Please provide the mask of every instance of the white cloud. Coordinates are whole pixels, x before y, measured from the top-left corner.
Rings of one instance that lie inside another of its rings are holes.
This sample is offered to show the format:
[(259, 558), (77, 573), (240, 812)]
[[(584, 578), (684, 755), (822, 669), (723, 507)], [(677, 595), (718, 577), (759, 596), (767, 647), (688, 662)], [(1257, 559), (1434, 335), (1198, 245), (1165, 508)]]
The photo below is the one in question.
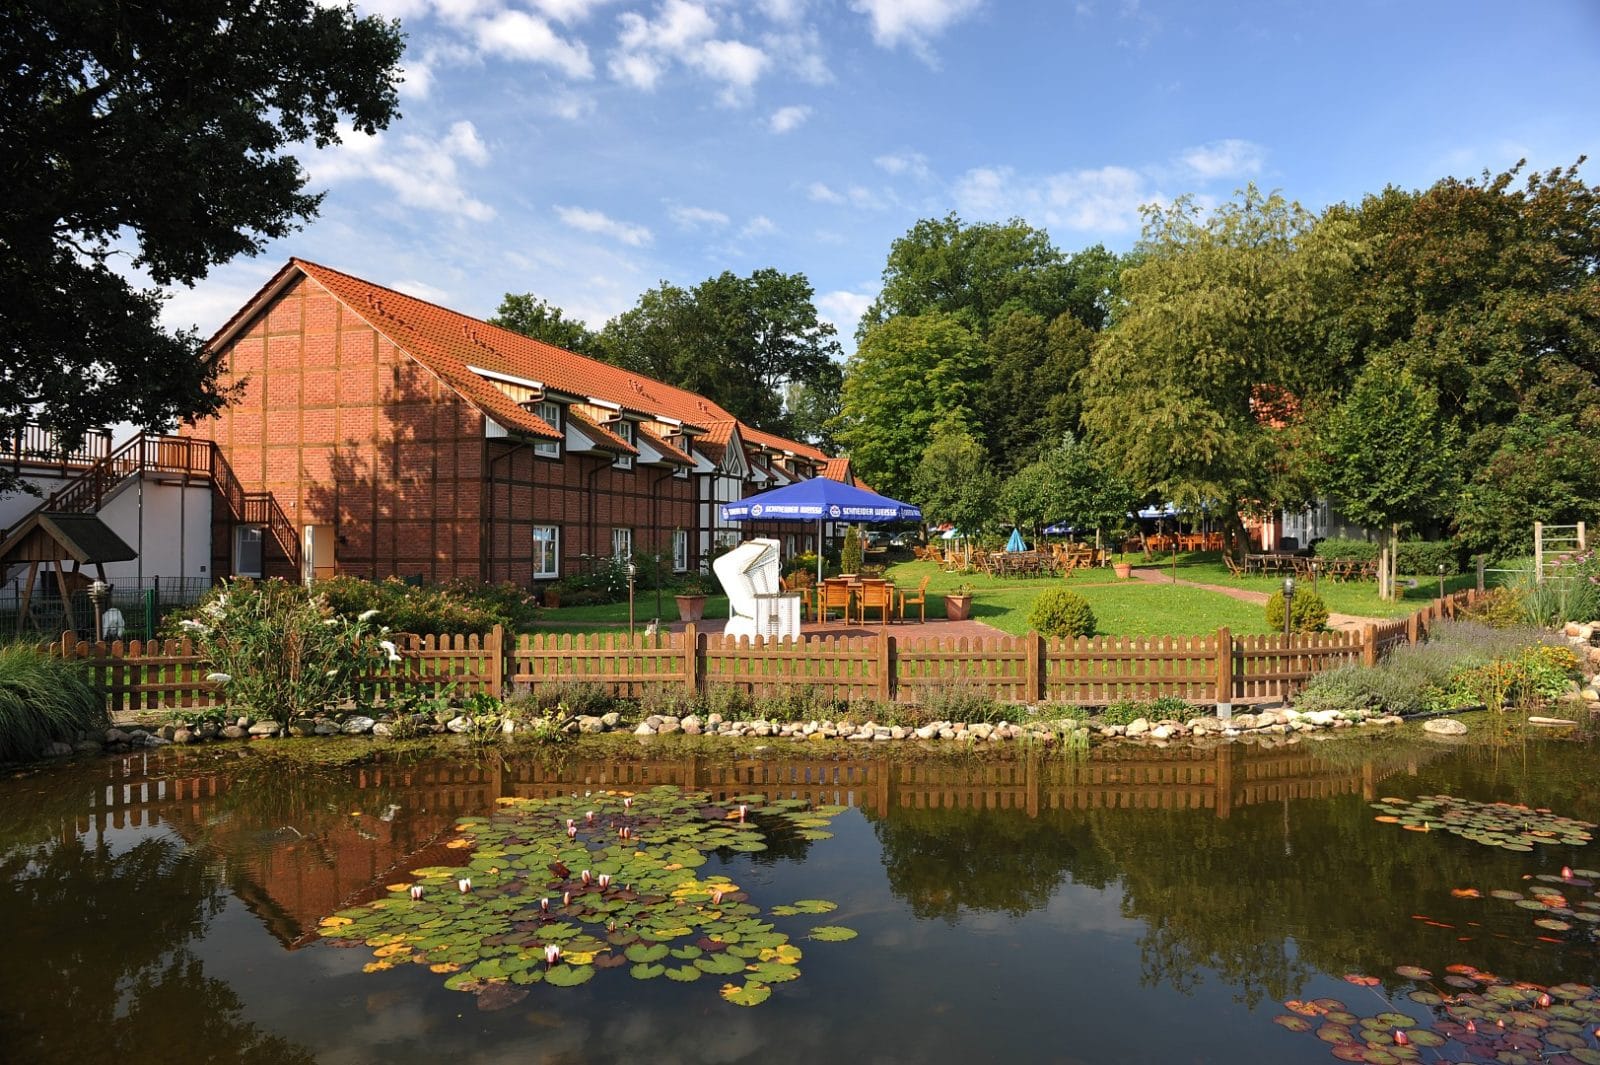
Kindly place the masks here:
[(498, 9), (500, 0), (433, 0), (433, 7), (443, 21), (459, 26), (464, 26), (476, 19)]
[(432, 65), (425, 59), (405, 59), (401, 65), (403, 80), (399, 88), (401, 97), (411, 99), (425, 99), (430, 95), (434, 81)]
[(701, 207), (691, 207), (677, 206), (669, 209), (669, 217), (683, 229), (720, 228), (727, 226), (730, 221), (729, 216), (723, 212)]
[(833, 204), (844, 204), (848, 199), (842, 194), (834, 190), (826, 184), (821, 182), (813, 182), (807, 189), (807, 197), (814, 202)]
[(399, 291), (426, 301), (441, 305), (448, 305), (451, 294), (446, 290), (419, 280), (407, 278), (391, 282), (389, 286)]
[(651, 90), (674, 61), (724, 86), (719, 98), (726, 104), (741, 103), (772, 62), (765, 50), (742, 41), (716, 38), (717, 21), (705, 5), (684, 0), (664, 0), (654, 19), (629, 11), (619, 17), (618, 47), (608, 59), (608, 69), (613, 78), (640, 89)]
[(538, 17), (519, 10), (506, 10), (475, 22), (473, 30), (478, 45), (483, 51), (507, 58), (547, 64), (574, 78), (592, 78), (593, 68), (586, 46), (580, 41), (571, 41), (555, 33), (547, 22)]
[(596, 102), (593, 97), (579, 93), (561, 92), (550, 98), (546, 105), (549, 113), (569, 121), (579, 121), (593, 114), (596, 108)]
[(931, 60), (930, 42), (951, 24), (980, 7), (981, 0), (852, 0), (852, 9), (869, 17), (874, 41), (881, 47), (893, 49), (903, 43), (925, 59)]
[(787, 133), (797, 128), (805, 122), (811, 115), (811, 108), (803, 105), (793, 105), (780, 108), (769, 117), (769, 127), (772, 132), (779, 134)]
[(831, 84), (833, 76), (824, 57), (820, 35), (814, 28), (799, 28), (788, 32), (764, 34), (762, 38), (763, 45), (776, 64), (788, 70), (801, 80), (812, 85)]
[(461, 184), (458, 161), (481, 167), (489, 162), (490, 152), (469, 120), (454, 123), (446, 134), (436, 140), (411, 132), (396, 139), (383, 133), (368, 135), (349, 129), (341, 130), (342, 143), (334, 148), (312, 154), (303, 160), (315, 184), (331, 184), (343, 181), (373, 180), (389, 188), (401, 204), (478, 221), (486, 221), (496, 214), (491, 206), (469, 195)]
[(834, 325), (841, 336), (852, 336), (861, 318), (876, 297), (876, 293), (844, 290), (836, 290), (818, 295), (815, 300), (819, 314)]
[(1180, 156), (1181, 163), (1196, 177), (1203, 180), (1252, 176), (1261, 172), (1266, 150), (1261, 146), (1243, 139), (1224, 139), (1187, 149)]
[(561, 221), (571, 227), (582, 231), (610, 237), (630, 246), (641, 247), (651, 243), (654, 237), (648, 228), (615, 220), (599, 211), (575, 207), (557, 206), (553, 208)]
[(1062, 172), (1035, 178), (1021, 178), (1009, 167), (971, 169), (955, 184), (954, 197), (961, 213), (982, 218), (1026, 217), (1035, 224), (1096, 232), (1135, 232), (1140, 224), (1140, 206), (1165, 199), (1139, 172), (1125, 167), (1108, 166), (1099, 168)]
[(882, 155), (875, 158), (874, 163), (881, 169), (894, 176), (909, 176), (919, 180), (926, 180), (932, 176), (926, 156), (921, 153), (909, 151)]
[(805, 0), (759, 0), (759, 7), (772, 21), (783, 23), (797, 23), (804, 14), (807, 5)]
[(613, 0), (532, 0), (532, 5), (548, 17), (565, 25), (569, 25), (586, 20), (596, 10), (608, 4)]
[(777, 226), (772, 220), (764, 215), (756, 215), (747, 221), (738, 234), (744, 238), (751, 238), (769, 235), (777, 232)]

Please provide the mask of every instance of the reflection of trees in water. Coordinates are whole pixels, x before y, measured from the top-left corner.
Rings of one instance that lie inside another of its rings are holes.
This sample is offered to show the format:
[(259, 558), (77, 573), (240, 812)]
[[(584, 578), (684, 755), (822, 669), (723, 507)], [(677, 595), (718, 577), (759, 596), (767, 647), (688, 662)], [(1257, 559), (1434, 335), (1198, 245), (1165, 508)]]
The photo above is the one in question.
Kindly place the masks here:
[(0, 1041), (17, 1060), (110, 1061), (147, 1059), (154, 1048), (165, 1061), (311, 1062), (311, 1055), (240, 1020), (242, 1005), (227, 983), (206, 977), (188, 946), (221, 907), (221, 892), (203, 857), (171, 839), (147, 838), (116, 856), (103, 846), (88, 850), (77, 840), (57, 840), (8, 851), (0, 860), (0, 909), (8, 920), (7, 964), (0, 966)]
[[(1536, 943), (1526, 913), (1498, 900), (1455, 899), (1451, 888), (1525, 888), (1524, 874), (1558, 871), (1563, 862), (1599, 863), (1557, 848), (1522, 854), (1488, 848), (1441, 833), (1405, 833), (1375, 822), (1365, 799), (1352, 795), (1333, 799), (1295, 800), (1234, 808), (1226, 819), (1208, 810), (1104, 809), (1048, 812), (1033, 820), (1016, 810), (895, 810), (869, 818), (882, 845), (891, 890), (919, 916), (957, 920), (964, 909), (1020, 915), (1044, 907), (1066, 880), (1097, 887), (1120, 885), (1122, 914), (1145, 925), (1139, 944), (1145, 982), (1189, 992), (1212, 970), (1247, 1004), (1297, 995), (1314, 972), (1389, 975), (1398, 964), (1419, 964), (1437, 970), (1460, 961), (1541, 983), (1600, 980), (1600, 964), (1592, 947), (1554, 948)], [(1455, 752), (1431, 765), (1411, 761), (1414, 776), (1393, 777), (1388, 767), (1407, 764), (1403, 749), (1385, 752), (1375, 774), (1381, 794), (1419, 795), (1445, 792), (1485, 801), (1535, 801), (1572, 816), (1596, 819), (1592, 755), (1578, 745), (1551, 745), (1529, 761), (1491, 750)], [(1455, 928), (1441, 929), (1412, 917), (1419, 912)]]
[(942, 918), (953, 924), (963, 910), (1001, 912), (1017, 917), (1044, 906), (1069, 875), (1076, 881), (1103, 887), (1114, 871), (1105, 866), (1085, 825), (1060, 816), (1029, 818), (1016, 810), (898, 808), (884, 814), (866, 813), (880, 842), (891, 891), (908, 903), (918, 918)]

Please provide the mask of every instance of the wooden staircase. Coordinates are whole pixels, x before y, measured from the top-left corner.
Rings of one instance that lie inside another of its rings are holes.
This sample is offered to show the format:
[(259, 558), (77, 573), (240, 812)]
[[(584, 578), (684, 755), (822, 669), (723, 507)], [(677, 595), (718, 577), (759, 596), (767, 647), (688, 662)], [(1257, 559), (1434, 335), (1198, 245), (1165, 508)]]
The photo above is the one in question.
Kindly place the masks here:
[[(48, 496), (21, 520), (42, 512), (95, 514), (147, 473), (205, 478), (226, 504), (234, 522), (263, 526), (294, 569), (299, 566), (300, 546), (296, 530), (271, 493), (246, 491), (214, 442), (175, 436), (139, 434), (95, 461)], [(0, 531), (0, 542), (7, 538), (11, 529)]]

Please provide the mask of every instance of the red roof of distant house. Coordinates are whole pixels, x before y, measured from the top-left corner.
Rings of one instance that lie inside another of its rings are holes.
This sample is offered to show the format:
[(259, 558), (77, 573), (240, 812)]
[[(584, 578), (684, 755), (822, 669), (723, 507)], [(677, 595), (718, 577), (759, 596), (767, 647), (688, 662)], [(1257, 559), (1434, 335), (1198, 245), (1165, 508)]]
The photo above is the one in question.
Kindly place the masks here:
[(504, 425), (543, 436), (560, 435), (551, 427), (525, 411), (468, 367), (472, 367), (539, 383), (546, 388), (580, 399), (599, 398), (635, 413), (669, 418), (699, 428), (734, 416), (706, 397), (487, 323), (409, 295), (296, 257), (214, 336), (207, 347), (219, 347), (261, 302), (279, 289), (288, 270), (299, 270), (326, 288), (350, 308)]
[(825, 461), (829, 458), (824, 452), (812, 445), (787, 438), (748, 426), (742, 426), (744, 438), (752, 444), (780, 451), (790, 452), (819, 462)]

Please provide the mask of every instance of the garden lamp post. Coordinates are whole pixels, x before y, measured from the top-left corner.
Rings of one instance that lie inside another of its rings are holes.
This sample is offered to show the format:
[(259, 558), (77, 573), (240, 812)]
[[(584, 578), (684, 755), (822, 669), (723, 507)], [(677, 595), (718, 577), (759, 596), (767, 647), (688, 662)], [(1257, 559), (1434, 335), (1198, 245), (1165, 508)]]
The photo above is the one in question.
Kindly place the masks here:
[(634, 634), (635, 613), (634, 605), (635, 599), (635, 582), (637, 571), (636, 564), (630, 560), (627, 565), (629, 613), (628, 614), (630, 639)]
[(662, 556), (659, 552), (654, 555), (655, 572), (654, 577), (656, 596), (656, 609), (655, 616), (658, 620), (662, 615), (662, 573), (661, 562)]
[(1295, 591), (1295, 581), (1293, 577), (1285, 577), (1282, 588), (1284, 603), (1284, 634), (1287, 640), (1292, 636), (1292, 602)]
[(93, 607), (95, 622), (95, 637), (97, 643), (103, 639), (103, 615), (106, 603), (109, 598), (111, 588), (109, 584), (102, 580), (96, 580), (89, 586), (88, 595)]
[(1445, 595), (1445, 575), (1446, 567), (1444, 563), (1440, 563), (1437, 568), (1438, 578), (1439, 599), (1443, 599)]

